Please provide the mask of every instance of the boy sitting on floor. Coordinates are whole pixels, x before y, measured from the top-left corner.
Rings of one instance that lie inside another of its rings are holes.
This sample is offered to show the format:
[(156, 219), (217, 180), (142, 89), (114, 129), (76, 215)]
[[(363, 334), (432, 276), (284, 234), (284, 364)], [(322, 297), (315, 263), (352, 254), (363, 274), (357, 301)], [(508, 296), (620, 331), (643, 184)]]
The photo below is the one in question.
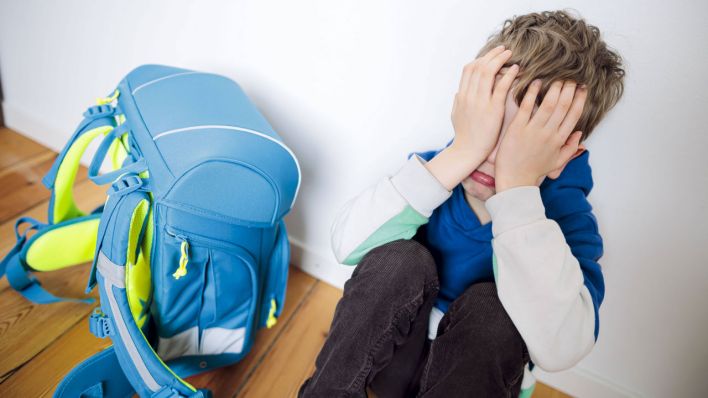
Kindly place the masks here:
[(602, 42), (597, 28), (562, 11), (526, 14), (506, 21), (501, 31), (491, 37), (473, 62), (465, 66), (452, 111), (455, 138), (442, 150), (414, 154), (394, 176), (386, 177), (347, 203), (332, 226), (332, 245), (338, 261), (357, 266), (337, 306), (329, 335), (316, 361), (316, 372), (299, 388), (301, 397), (366, 396), (367, 386), (380, 397), (530, 396), (534, 383), (530, 370), (534, 365), (548, 371), (568, 370), (592, 350), (599, 331), (598, 310), (605, 292), (599, 262), (604, 246), (587, 196), (593, 185), (587, 151), (582, 143), (622, 95), (624, 74), (620, 57)]

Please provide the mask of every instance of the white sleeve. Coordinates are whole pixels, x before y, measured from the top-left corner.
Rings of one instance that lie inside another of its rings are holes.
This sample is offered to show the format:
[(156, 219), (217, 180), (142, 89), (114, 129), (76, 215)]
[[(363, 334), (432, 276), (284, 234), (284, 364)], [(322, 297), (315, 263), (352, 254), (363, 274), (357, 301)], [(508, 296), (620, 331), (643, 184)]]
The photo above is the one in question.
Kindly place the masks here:
[(452, 194), (425, 168), (425, 161), (415, 153), (394, 176), (385, 177), (346, 203), (335, 218), (330, 230), (332, 250), (340, 263), (353, 265), (358, 263), (367, 252), (374, 248), (394, 240), (412, 238), (420, 225), (425, 224), (434, 210)]
[(526, 343), (532, 362), (546, 371), (560, 371), (571, 367), (588, 354), (594, 345), (595, 312), (592, 299), (586, 286), (579, 262), (573, 255), (557, 222), (547, 218), (538, 186), (521, 186), (498, 193), (487, 200), (485, 205), (491, 216), (492, 223), (495, 277), (500, 300)]

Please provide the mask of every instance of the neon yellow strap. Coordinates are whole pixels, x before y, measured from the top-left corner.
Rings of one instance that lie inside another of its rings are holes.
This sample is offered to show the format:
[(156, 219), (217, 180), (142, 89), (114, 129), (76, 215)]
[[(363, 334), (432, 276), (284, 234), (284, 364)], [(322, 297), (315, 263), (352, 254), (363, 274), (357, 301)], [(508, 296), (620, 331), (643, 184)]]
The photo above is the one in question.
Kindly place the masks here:
[(146, 222), (148, 227), (152, 226), (149, 217), (151, 214), (151, 208), (150, 203), (146, 200), (141, 200), (132, 213), (128, 235), (127, 250), (126, 257), (127, 261), (126, 268), (126, 293), (130, 309), (134, 319), (138, 327), (142, 327), (147, 318), (149, 310), (148, 303), (151, 290), (149, 266), (145, 263), (146, 258), (143, 252), (143, 246), (140, 240), (140, 235)]
[(81, 221), (68, 223), (49, 230), (36, 237), (28, 248), (25, 260), (32, 269), (39, 271), (51, 271), (91, 261), (94, 255), (96, 236), (100, 219), (94, 216)]
[(54, 185), (53, 222), (57, 223), (85, 215), (76, 205), (73, 195), (73, 187), (81, 158), (91, 141), (97, 137), (107, 134), (114, 127), (110, 126), (101, 126), (88, 131), (76, 139), (65, 155), (58, 169)]
[(116, 100), (121, 92), (117, 88), (112, 95), (108, 97), (106, 97), (98, 98), (96, 102), (97, 102), (98, 105), (102, 105), (109, 104)]
[[(126, 267), (126, 292), (133, 317), (137, 325), (141, 328), (149, 318), (149, 306), (152, 289), (150, 263), (154, 225), (153, 216), (153, 208), (147, 201), (143, 201), (134, 211), (129, 231), (128, 263)], [(139, 242), (140, 233), (144, 228), (144, 235)], [(140, 176), (147, 179), (147, 171)], [(134, 257), (137, 251), (137, 258)], [(147, 223), (144, 227), (143, 222)], [(149, 195), (152, 200), (152, 194)], [(144, 216), (147, 211), (147, 217)]]

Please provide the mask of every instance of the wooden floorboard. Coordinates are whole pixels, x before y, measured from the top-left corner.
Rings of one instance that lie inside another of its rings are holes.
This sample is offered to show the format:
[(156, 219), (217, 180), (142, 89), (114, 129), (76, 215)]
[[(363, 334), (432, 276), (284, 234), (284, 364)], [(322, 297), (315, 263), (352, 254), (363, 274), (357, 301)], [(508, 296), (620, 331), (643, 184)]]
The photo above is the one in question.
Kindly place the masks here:
[[(106, 188), (97, 186), (89, 180), (85, 180), (76, 184), (74, 188), (74, 194), (77, 206), (85, 211), (89, 211), (102, 203), (105, 199), (105, 192)], [(7, 253), (14, 245), (16, 240), (14, 230), (15, 218), (0, 224), (0, 253)], [(45, 201), (28, 209), (22, 216), (28, 216), (46, 223), (47, 215), (48, 200)], [(63, 270), (53, 273), (39, 274), (38, 277), (44, 283), (55, 283), (53, 279), (62, 280), (66, 278), (61, 277)], [(3, 277), (0, 281), (0, 293), (8, 288), (7, 279)], [(82, 286), (76, 284), (77, 292), (81, 291)]]
[(46, 147), (24, 136), (4, 127), (0, 127), (0, 169), (5, 169), (48, 150)]
[(84, 319), (78, 321), (64, 333), (59, 336), (56, 340), (28, 363), (20, 368), (15, 372), (0, 385), (0, 396), (7, 397), (51, 397), (57, 385), (74, 366), (95, 353), (109, 346), (111, 341), (104, 339), (98, 339), (89, 332), (88, 324)]
[[(300, 384), (314, 371), (315, 359), (327, 335), (333, 314), (342, 291), (308, 275), (291, 266), (285, 306), (278, 322), (273, 328), (260, 330), (248, 356), (237, 364), (190, 378), (189, 382), (200, 388), (208, 388), (218, 397), (295, 397)], [(80, 303), (61, 303), (35, 306), (10, 288), (4, 277), (0, 282), (0, 397), (50, 397), (59, 381), (77, 364), (110, 344), (109, 340), (98, 339), (89, 333), (86, 319), (94, 306)], [(15, 243), (14, 222), (18, 216), (29, 216), (45, 222), (50, 192), (41, 185), (41, 179), (50, 167), (56, 154), (45, 147), (6, 128), (0, 128), (0, 255), (4, 255)], [(47, 289), (61, 296), (82, 297), (89, 271), (88, 264), (63, 270), (39, 274), (38, 278)], [(86, 179), (86, 169), (81, 167), (73, 193), (79, 208), (88, 211), (104, 202), (106, 188), (97, 186)], [(565, 394), (539, 383), (534, 394), (534, 398), (565, 398)]]
[(296, 319), (288, 324), (280, 339), (243, 387), (237, 392), (239, 396), (248, 397), (295, 397), (298, 389), (302, 382), (313, 372), (315, 359), (327, 335), (337, 302), (342, 295), (342, 291), (320, 281), (315, 287), (312, 293), (306, 297)]
[[(0, 223), (15, 218), (26, 212), (30, 208), (49, 199), (50, 191), (42, 184), (41, 179), (51, 167), (57, 154), (48, 150), (24, 161), (20, 162), (0, 173), (0, 216)], [(87, 180), (86, 168), (81, 167), (77, 173), (76, 182)]]
[[(73, 302), (66, 302), (47, 305), (37, 305), (28, 301), (11, 289), (7, 289), (0, 294), (0, 359), (0, 377), (22, 366), (55, 341), (78, 322), (85, 320), (93, 307), (89, 304)], [(87, 280), (88, 274), (86, 266), (81, 267), (69, 273), (65, 272), (52, 280), (58, 282), (53, 284), (43, 284), (52, 292), (61, 295), (69, 292), (75, 293), (80, 282)], [(86, 328), (86, 323), (82, 321), (82, 326)], [(81, 294), (73, 294), (80, 297)]]

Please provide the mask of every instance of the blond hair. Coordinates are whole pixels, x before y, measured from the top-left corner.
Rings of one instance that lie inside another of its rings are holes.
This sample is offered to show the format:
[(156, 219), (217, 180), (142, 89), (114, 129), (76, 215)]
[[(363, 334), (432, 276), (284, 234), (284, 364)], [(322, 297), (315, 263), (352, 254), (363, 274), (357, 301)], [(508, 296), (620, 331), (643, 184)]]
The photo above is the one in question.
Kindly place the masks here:
[(586, 23), (582, 18), (573, 16), (565, 10), (559, 10), (515, 16), (505, 21), (501, 30), (491, 35), (484, 47), (480, 50), (478, 57), (485, 54), (494, 47), (502, 44), (512, 51), (512, 56), (504, 66), (519, 64), (518, 83), (514, 99), (519, 105), (530, 83), (538, 77), (544, 82), (537, 100), (539, 106), (552, 81), (558, 80), (572, 80), (588, 86), (588, 94), (581, 117), (574, 131), (579, 130), (583, 132), (581, 140), (585, 140), (604, 116), (620, 99), (624, 90), (624, 72), (621, 56), (608, 47), (601, 38), (599, 28)]

